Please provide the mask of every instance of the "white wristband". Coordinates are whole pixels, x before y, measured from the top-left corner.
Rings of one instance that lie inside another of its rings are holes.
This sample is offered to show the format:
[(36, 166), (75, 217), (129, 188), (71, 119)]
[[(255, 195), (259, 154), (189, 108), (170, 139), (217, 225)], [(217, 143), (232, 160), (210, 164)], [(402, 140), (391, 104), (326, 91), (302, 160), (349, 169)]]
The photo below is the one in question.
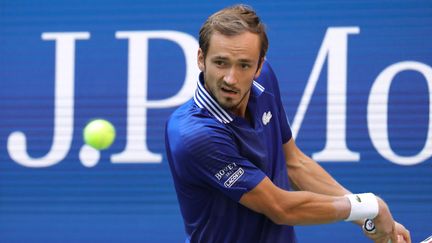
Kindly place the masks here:
[(376, 197), (373, 193), (364, 193), (360, 194), (349, 194), (345, 195), (349, 200), (351, 204), (351, 211), (349, 217), (344, 221), (351, 221), (369, 219), (374, 219), (378, 214), (379, 210), (378, 201)]

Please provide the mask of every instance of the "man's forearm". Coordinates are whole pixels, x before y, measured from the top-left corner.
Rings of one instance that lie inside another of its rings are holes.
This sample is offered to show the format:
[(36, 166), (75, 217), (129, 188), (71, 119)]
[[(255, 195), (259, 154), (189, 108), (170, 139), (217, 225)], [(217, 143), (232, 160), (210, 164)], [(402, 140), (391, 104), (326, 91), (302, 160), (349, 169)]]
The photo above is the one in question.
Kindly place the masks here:
[[(287, 161), (288, 175), (292, 185), (295, 190), (308, 191), (333, 196), (341, 196), (352, 193), (342, 186), (315, 161), (300, 151), (296, 151), (296, 147), (295, 144), (284, 144), (285, 153), (292, 156), (286, 156)], [(352, 221), (359, 226), (363, 226), (363, 220)], [(297, 161), (288, 161), (288, 159), (295, 160)], [(288, 154), (289, 150), (292, 154)], [(290, 145), (292, 148), (288, 149)]]
[[(315, 192), (316, 193), (334, 196), (342, 196), (351, 193), (341, 185), (330, 175), (317, 163), (308, 157), (306, 156), (300, 156), (295, 164), (294, 163), (287, 163), (288, 167), (288, 175), (290, 179), (295, 185), (299, 190)], [(294, 164), (292, 167), (290, 164)]]
[(253, 189), (241, 196), (240, 203), (254, 211), (265, 215), (274, 222), (278, 224), (297, 225), (302, 225), (328, 223), (347, 219), (350, 214), (351, 205), (348, 197), (338, 197), (325, 195), (304, 191), (294, 192), (284, 190), (274, 185), (269, 178), (266, 177)]
[[(292, 225), (305, 225), (329, 223), (344, 220), (349, 216), (350, 210), (350, 203), (346, 197), (333, 197), (307, 192), (293, 192), (296, 193), (309, 193), (306, 197), (297, 195), (296, 198), (302, 198), (303, 200), (293, 205), (292, 202), (284, 207), (284, 211), (282, 215), (286, 216), (278, 223)], [(294, 195), (290, 195), (291, 199)], [(285, 203), (281, 203), (282, 207)]]
[(283, 145), (283, 147), (287, 168), (288, 177), (298, 190), (315, 192), (321, 194), (335, 196), (342, 196), (351, 193), (341, 185), (329, 174), (315, 161), (305, 154), (298, 148), (293, 140)]

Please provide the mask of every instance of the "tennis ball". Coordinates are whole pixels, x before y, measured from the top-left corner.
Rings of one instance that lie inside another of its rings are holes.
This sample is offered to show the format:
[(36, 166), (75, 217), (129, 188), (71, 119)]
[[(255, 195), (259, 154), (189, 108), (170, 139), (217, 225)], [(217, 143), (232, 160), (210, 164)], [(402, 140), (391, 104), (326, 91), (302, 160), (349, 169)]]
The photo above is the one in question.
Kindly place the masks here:
[(113, 142), (115, 138), (116, 134), (114, 126), (110, 122), (106, 120), (101, 119), (97, 119), (88, 123), (85, 127), (83, 132), (84, 142), (88, 145), (98, 150), (102, 150), (108, 148)]

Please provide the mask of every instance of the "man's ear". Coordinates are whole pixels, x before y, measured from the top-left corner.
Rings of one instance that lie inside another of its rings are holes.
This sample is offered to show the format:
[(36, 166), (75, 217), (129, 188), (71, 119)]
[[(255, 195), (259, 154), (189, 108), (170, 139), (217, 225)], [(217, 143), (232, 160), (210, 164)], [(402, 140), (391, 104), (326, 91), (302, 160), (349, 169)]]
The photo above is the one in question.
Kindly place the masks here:
[(263, 64), (265, 61), (265, 57), (262, 57), (259, 63), (260, 63), (260, 64), (254, 76), (254, 79), (257, 79), (259, 76), (261, 72), (263, 65)]
[(201, 48), (199, 48), (198, 51), (197, 61), (199, 69), (203, 72), (205, 69), (205, 61), (204, 54)]

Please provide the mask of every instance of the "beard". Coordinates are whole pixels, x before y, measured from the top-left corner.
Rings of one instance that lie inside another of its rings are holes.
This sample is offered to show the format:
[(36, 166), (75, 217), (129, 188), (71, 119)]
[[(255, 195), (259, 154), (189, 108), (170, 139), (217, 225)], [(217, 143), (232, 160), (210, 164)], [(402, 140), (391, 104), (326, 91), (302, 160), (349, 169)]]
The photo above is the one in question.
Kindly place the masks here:
[(246, 91), (242, 94), (241, 89), (236, 91), (240, 93), (240, 97), (238, 100), (230, 97), (223, 97), (220, 95), (223, 86), (228, 87), (232, 87), (224, 82), (226, 81), (220, 80), (213, 80), (214, 84), (209, 86), (208, 82), (208, 78), (206, 74), (205, 70), (203, 71), (204, 77), (204, 85), (206, 89), (212, 97), (220, 106), (226, 110), (234, 111), (235, 110), (239, 109), (239, 107), (245, 100), (248, 96), (249, 92), (250, 94), (251, 87)]

